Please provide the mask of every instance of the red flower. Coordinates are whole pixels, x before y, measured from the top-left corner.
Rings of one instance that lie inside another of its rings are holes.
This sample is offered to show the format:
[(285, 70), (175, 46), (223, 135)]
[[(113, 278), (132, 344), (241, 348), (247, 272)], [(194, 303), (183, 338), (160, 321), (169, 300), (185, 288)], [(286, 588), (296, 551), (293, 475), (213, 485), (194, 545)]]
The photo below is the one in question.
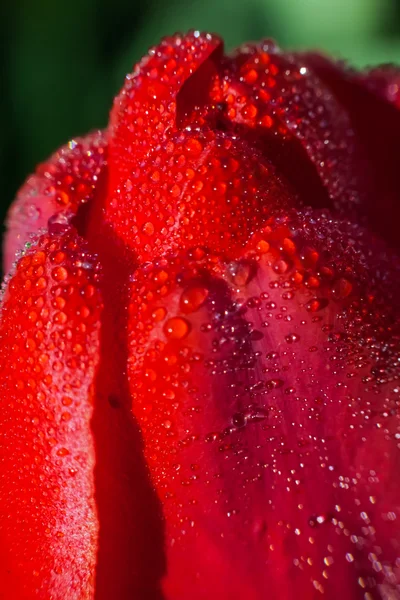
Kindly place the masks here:
[(164, 39), (130, 74), (112, 109), (109, 129), (69, 143), (27, 180), (10, 212), (5, 247), (6, 269), (19, 257), (5, 283), (0, 329), (1, 438), (0, 505), (0, 596), (6, 600), (156, 599), (175, 600), (227, 600), (400, 599), (400, 486), (399, 275), (398, 242), (399, 204), (400, 74), (394, 67), (359, 74), (320, 56), (287, 54), (268, 41), (240, 48), (234, 55), (225, 57), (218, 37), (196, 33)]

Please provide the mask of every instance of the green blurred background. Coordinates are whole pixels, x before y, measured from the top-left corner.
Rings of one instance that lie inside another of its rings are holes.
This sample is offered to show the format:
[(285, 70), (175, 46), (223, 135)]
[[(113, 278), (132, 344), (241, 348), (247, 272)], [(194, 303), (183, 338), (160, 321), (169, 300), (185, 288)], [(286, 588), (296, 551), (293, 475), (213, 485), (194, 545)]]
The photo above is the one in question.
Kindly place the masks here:
[(2, 218), (18, 187), (35, 165), (68, 139), (105, 124), (113, 96), (122, 84), (124, 75), (141, 55), (163, 35), (190, 28), (205, 29), (218, 32), (224, 36), (228, 48), (245, 41), (274, 36), (286, 48), (318, 47), (361, 66), (385, 62), (400, 62), (400, 4), (398, 0), (163, 0), (39, 0), (3, 0), (0, 10), (3, 80), (1, 97), (0, 178), (1, 189), (0, 214)]

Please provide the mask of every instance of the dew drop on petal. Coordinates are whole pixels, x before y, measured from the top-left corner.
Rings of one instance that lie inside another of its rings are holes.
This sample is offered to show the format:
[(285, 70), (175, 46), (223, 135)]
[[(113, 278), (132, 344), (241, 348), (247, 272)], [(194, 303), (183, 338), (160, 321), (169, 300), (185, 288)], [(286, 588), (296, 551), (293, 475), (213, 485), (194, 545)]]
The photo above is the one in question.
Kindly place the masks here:
[(164, 332), (167, 338), (173, 340), (180, 340), (186, 338), (189, 333), (191, 328), (189, 323), (186, 319), (179, 317), (174, 317), (167, 320), (164, 326)]
[(208, 290), (203, 287), (193, 287), (185, 290), (182, 294), (180, 300), (180, 307), (183, 313), (190, 313), (194, 312), (200, 308), (205, 301), (208, 295)]

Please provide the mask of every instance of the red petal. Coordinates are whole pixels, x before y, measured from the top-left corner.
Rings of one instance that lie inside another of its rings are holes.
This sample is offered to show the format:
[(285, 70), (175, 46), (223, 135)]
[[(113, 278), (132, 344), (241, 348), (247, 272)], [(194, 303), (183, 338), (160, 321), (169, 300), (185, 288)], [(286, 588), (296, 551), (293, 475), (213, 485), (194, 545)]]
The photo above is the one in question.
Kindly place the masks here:
[[(327, 87), (312, 71), (301, 58), (281, 51), (272, 41), (266, 41), (256, 45), (246, 45), (239, 49), (231, 59), (227, 59), (225, 73), (220, 90), (216, 86), (214, 99), (226, 105), (224, 113), (229, 121), (248, 130), (240, 130), (242, 135), (249, 135), (250, 129), (264, 145), (264, 149), (274, 160), (278, 159), (279, 165), (287, 174), (291, 173), (296, 185), (301, 188), (305, 203), (314, 206), (326, 206), (329, 202), (327, 194), (337, 209), (345, 207), (346, 211), (358, 202), (354, 179), (355, 144), (354, 136), (348, 116)], [(321, 187), (312, 175), (311, 163), (328, 193), (324, 193)]]
[(59, 150), (46, 162), (38, 166), (35, 174), (29, 177), (19, 192), (15, 201), (12, 205), (7, 218), (7, 231), (4, 241), (4, 262), (5, 272), (9, 271), (15, 259), (17, 251), (21, 250), (32, 234), (47, 226), (48, 219), (61, 211), (68, 211), (72, 214), (76, 214), (78, 207), (91, 201), (95, 194), (99, 178), (105, 165), (107, 145), (104, 134), (99, 131), (84, 138), (73, 140)]
[(372, 68), (371, 70), (356, 75), (356, 78), (365, 85), (365, 87), (383, 99), (392, 104), (398, 109), (400, 109), (400, 69), (393, 65), (382, 65), (384, 66)]
[(302, 57), (304, 61), (326, 84), (348, 113), (357, 141), (358, 164), (355, 164), (355, 172), (359, 174), (358, 180), (363, 185), (360, 189), (360, 218), (365, 217), (370, 228), (377, 232), (393, 246), (399, 248), (398, 222), (400, 217), (400, 197), (398, 181), (399, 163), (400, 117), (398, 102), (399, 71), (394, 68), (379, 68), (361, 74), (322, 56), (310, 54)]
[(165, 597), (172, 600), (214, 598), (234, 600), (270, 598), (309, 600), (323, 594), (331, 600), (373, 597), (376, 592), (396, 596), (400, 493), (397, 477), (399, 424), (397, 419), (399, 324), (389, 306), (398, 292), (399, 267), (385, 249), (358, 227), (309, 212), (272, 220), (263, 231), (255, 253), (233, 261), (204, 253), (200, 248), (135, 272), (130, 309), (130, 342), (129, 375), (134, 411), (143, 432), (146, 459), (163, 505), (166, 527), (167, 573), (164, 582)]
[(78, 600), (93, 598), (98, 525), (95, 507), (93, 478), (94, 452), (90, 424), (92, 414), (93, 382), (99, 355), (99, 317), (101, 302), (97, 288), (98, 266), (80, 239), (70, 229), (62, 234), (46, 233), (39, 237), (18, 261), (15, 273), (8, 281), (2, 307), (0, 327), (0, 383), (3, 398), (0, 419), (1, 450), (0, 455), (0, 576), (2, 597), (6, 600), (29, 600), (33, 598)]
[[(125, 85), (115, 100), (111, 115), (110, 163), (111, 167), (111, 190), (115, 190), (132, 172), (138, 168), (139, 162), (164, 141), (169, 134), (176, 130), (177, 110), (177, 98), (185, 83), (189, 80), (194, 84), (192, 93), (184, 95), (190, 97), (189, 105), (201, 103), (208, 89), (207, 83), (211, 81), (212, 73), (216, 71), (213, 62), (214, 56), (222, 52), (222, 41), (216, 36), (193, 32), (186, 35), (177, 34), (163, 39), (158, 46), (151, 49), (148, 54), (136, 66), (134, 72), (126, 77)], [(196, 77), (199, 71), (203, 74), (199, 81)]]
[(156, 148), (135, 169), (116, 194), (109, 199), (107, 213), (114, 230), (127, 246), (135, 250), (138, 260), (148, 261), (169, 251), (200, 244), (208, 247), (215, 251), (226, 251), (232, 256), (246, 244), (255, 230), (277, 209), (288, 205), (295, 194), (277, 174), (273, 165), (248, 145), (227, 134), (206, 130), (193, 132), (187, 131), (170, 136), (167, 142)]

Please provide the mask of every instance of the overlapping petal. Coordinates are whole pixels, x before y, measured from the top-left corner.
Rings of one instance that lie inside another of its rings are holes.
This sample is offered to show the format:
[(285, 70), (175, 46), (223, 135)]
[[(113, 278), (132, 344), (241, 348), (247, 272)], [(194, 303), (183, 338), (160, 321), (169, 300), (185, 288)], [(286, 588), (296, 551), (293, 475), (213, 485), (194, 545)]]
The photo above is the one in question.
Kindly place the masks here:
[(219, 597), (224, 599), (261, 598), (310, 599), (324, 594), (327, 598), (391, 597), (397, 594), (398, 515), (400, 494), (392, 475), (398, 468), (398, 314), (388, 308), (385, 294), (396, 294), (400, 264), (364, 231), (345, 222), (334, 222), (327, 216), (308, 212), (271, 220), (255, 250), (234, 261), (195, 249), (136, 272), (130, 307), (130, 380), (133, 409), (144, 436), (146, 458), (163, 505), (166, 522), (166, 551), (168, 571), (163, 585), (166, 599)]
[(336, 99), (327, 85), (320, 79), (300, 56), (284, 53), (271, 39), (257, 44), (245, 45), (224, 61), (219, 83), (213, 90), (215, 99), (223, 103), (223, 115), (232, 123), (242, 128), (242, 134), (252, 136), (263, 148), (296, 183), (297, 188), (302, 192), (304, 201), (307, 205), (318, 206), (332, 204), (338, 209), (344, 209), (349, 214), (360, 201), (357, 191), (357, 180), (354, 165), (356, 154), (354, 135), (347, 112)]
[(73, 215), (85, 204), (90, 203), (100, 188), (100, 179), (105, 166), (107, 150), (104, 132), (96, 132), (81, 139), (71, 140), (68, 144), (61, 148), (45, 162), (37, 167), (35, 174), (29, 177), (18, 193), (15, 201), (12, 205), (7, 218), (7, 230), (4, 240), (4, 268), (7, 273), (16, 259), (16, 252), (23, 249), (25, 242), (29, 241), (31, 235), (46, 227), (50, 218), (61, 212)]
[(399, 237), (397, 224), (399, 217), (399, 194), (398, 190), (400, 115), (398, 103), (398, 68), (383, 67), (360, 73), (343, 64), (335, 62), (323, 55), (309, 54), (302, 57), (305, 62), (329, 88), (348, 113), (357, 146), (358, 163), (355, 167), (361, 186), (359, 191), (361, 200), (359, 207), (358, 219), (364, 219), (370, 229), (376, 232), (390, 243), (395, 248), (399, 249)]

